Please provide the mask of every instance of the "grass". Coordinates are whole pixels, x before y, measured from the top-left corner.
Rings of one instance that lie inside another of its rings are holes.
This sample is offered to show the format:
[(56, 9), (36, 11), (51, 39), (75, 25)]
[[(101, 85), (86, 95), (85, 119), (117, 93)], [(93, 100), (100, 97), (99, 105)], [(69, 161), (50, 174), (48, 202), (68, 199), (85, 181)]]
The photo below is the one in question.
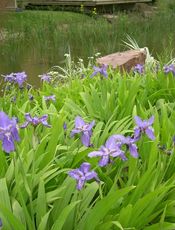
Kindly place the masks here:
[[(175, 96), (174, 92), (175, 82), (172, 74), (165, 75), (161, 69), (156, 75), (150, 71), (143, 75), (125, 74), (121, 76), (119, 72), (108, 69), (108, 78), (106, 79), (99, 75), (93, 78), (89, 77), (93, 70), (89, 68), (84, 70), (85, 78), (81, 79), (81, 73), (72, 68), (72, 74), (64, 84), (57, 82), (50, 84), (44, 83), (41, 89), (20, 90), (17, 86), (11, 85), (11, 90), (5, 92), (4, 96), (0, 98), (1, 109), (11, 117), (16, 115), (20, 126), (24, 121), (24, 114), (29, 112), (33, 115), (41, 116), (48, 113), (50, 128), (40, 125), (35, 128), (30, 125), (25, 129), (19, 129), (20, 137), (20, 142), (15, 144), (17, 149), (8, 155), (0, 147), (0, 186), (0, 217), (5, 229), (21, 230), (26, 229), (32, 230), (37, 229), (41, 230), (48, 229), (79, 229), (92, 230), (123, 229), (151, 230), (158, 229), (174, 229), (175, 225), (174, 205), (175, 179), (174, 167), (175, 163), (173, 137), (175, 133), (174, 123), (175, 119), (174, 104)], [(88, 158), (88, 153), (98, 149), (112, 134), (132, 135), (135, 124), (134, 115), (138, 115), (144, 120), (154, 114), (155, 120), (153, 126), (156, 138), (153, 142), (144, 135), (138, 143), (139, 158), (134, 158), (127, 152), (128, 160), (123, 162), (117, 157), (114, 162), (106, 167), (98, 167), (98, 158)], [(97, 172), (100, 179), (100, 184), (94, 181), (87, 182), (82, 191), (76, 191), (75, 181), (67, 175), (68, 171), (79, 167), (83, 161), (89, 162), (93, 170)], [(82, 145), (78, 134), (75, 138), (70, 138), (70, 133), (74, 125), (74, 120), (77, 115), (81, 116), (88, 122), (95, 120), (95, 124), (91, 140), (93, 147), (88, 148)], [(42, 96), (52, 94), (56, 95), (56, 101), (46, 103)], [(27, 97), (31, 94), (35, 97), (32, 101)], [(67, 130), (62, 129), (65, 121), (67, 125)], [(16, 101), (10, 101), (16, 95)]]
[(175, 8), (175, 4), (173, 0), (166, 0), (168, 1), (164, 0), (157, 0), (157, 4), (159, 8), (160, 9), (164, 11), (167, 10), (173, 10)]
[[(169, 10), (169, 11), (156, 13), (150, 18), (143, 18), (142, 16), (135, 14), (118, 13), (118, 18), (111, 24), (101, 17), (93, 18), (82, 14), (66, 12), (25, 11), (20, 13), (12, 13), (3, 28), (7, 30), (9, 34), (9, 39), (0, 43), (1, 59), (3, 60), (1, 64), (1, 70), (3, 73), (26, 70), (32, 77), (47, 71), (52, 65), (64, 65), (64, 54), (70, 51), (74, 60), (81, 56), (85, 60), (99, 51), (103, 55), (125, 49), (122, 43), (122, 40), (126, 40), (126, 34), (127, 34), (136, 39), (140, 47), (148, 46), (155, 57), (159, 56), (159, 58), (164, 62), (171, 59), (174, 54), (174, 20), (175, 20), (173, 11)], [(161, 48), (166, 47), (166, 49)]]

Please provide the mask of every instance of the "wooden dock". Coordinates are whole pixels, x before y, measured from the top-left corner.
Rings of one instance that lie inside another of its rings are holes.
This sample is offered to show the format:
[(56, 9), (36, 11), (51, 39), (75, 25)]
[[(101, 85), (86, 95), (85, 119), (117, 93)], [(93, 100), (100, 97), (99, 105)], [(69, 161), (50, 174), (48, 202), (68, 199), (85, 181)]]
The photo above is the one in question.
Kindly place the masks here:
[(50, 6), (54, 5), (57, 6), (61, 5), (74, 6), (79, 6), (83, 4), (85, 6), (92, 6), (109, 5), (121, 4), (138, 3), (148, 3), (153, 1), (151, 0), (24, 0), (26, 6), (28, 4), (41, 6)]
[(0, 0), (0, 11), (8, 11), (11, 10), (9, 11), (13, 10), (12, 11), (16, 9), (17, 7), (17, 5), (16, 0)]

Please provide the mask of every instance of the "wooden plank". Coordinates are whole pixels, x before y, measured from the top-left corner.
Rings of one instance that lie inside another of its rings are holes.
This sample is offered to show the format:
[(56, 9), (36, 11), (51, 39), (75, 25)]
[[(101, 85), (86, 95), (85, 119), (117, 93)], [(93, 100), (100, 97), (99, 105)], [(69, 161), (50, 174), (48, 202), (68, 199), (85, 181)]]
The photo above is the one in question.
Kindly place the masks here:
[(6, 10), (4, 11), (9, 10), (15, 10), (17, 7), (16, 0), (0, 0), (0, 10)]
[(152, 0), (74, 0), (76, 1), (72, 0), (28, 0), (27, 2), (34, 5), (80, 5), (82, 4), (86, 6), (102, 5), (121, 4), (135, 3), (148, 2), (152, 2)]
[(97, 0), (95, 1), (96, 5), (100, 5), (113, 4), (121, 4), (136, 3), (151, 2), (153, 1), (151, 0), (139, 0), (141, 1), (135, 0), (119, 0), (115, 1), (107, 0)]

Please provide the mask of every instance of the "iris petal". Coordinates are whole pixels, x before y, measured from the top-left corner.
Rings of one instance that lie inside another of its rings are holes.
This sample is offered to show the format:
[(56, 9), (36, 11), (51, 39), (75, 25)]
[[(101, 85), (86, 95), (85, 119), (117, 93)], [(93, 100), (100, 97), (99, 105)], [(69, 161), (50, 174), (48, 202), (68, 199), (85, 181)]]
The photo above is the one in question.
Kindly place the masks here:
[(9, 125), (11, 122), (11, 121), (7, 115), (3, 112), (0, 112), (0, 127), (4, 129), (6, 129)]
[(152, 127), (148, 127), (145, 131), (145, 132), (150, 139), (153, 140), (155, 139), (154, 132), (154, 131)]
[(99, 180), (96, 172), (95, 171), (91, 171), (91, 172), (86, 173), (85, 177), (87, 181), (92, 179), (95, 178), (97, 180)]
[(28, 122), (32, 122), (32, 118), (30, 114), (31, 113), (27, 113), (25, 114), (25, 118)]
[(85, 183), (85, 180), (80, 180), (82, 179), (78, 180), (77, 185), (78, 186), (76, 186), (78, 190), (81, 190), (83, 187)]
[(20, 128), (26, 128), (29, 124), (29, 122), (27, 120), (25, 123), (20, 126)]
[(75, 119), (75, 128), (78, 128), (84, 126), (85, 124), (84, 120), (79, 116), (78, 115)]
[(139, 116), (135, 116), (134, 118), (135, 122), (139, 127), (142, 126), (143, 122), (141, 118)]
[(4, 137), (3, 141), (2, 146), (5, 152), (9, 153), (15, 150), (14, 142), (13, 141), (12, 137), (10, 137), (4, 136)]
[(84, 132), (81, 137), (82, 144), (86, 146), (87, 147), (91, 146), (90, 145), (90, 137), (88, 132)]
[(88, 155), (88, 157), (91, 157), (89, 158), (94, 157), (102, 156), (103, 155), (103, 151), (92, 151), (94, 152), (90, 152)]
[(135, 158), (138, 158), (138, 154), (137, 147), (135, 144), (130, 144), (129, 147), (130, 154)]
[(85, 175), (88, 171), (89, 173), (90, 168), (90, 164), (87, 162), (83, 162), (85, 163), (82, 163), (80, 167), (80, 171), (82, 171)]
[(106, 156), (102, 156), (102, 157), (99, 162), (99, 166), (104, 167), (102, 166), (106, 166), (109, 162), (110, 159), (108, 155)]
[(70, 136), (72, 137), (76, 134), (81, 132), (81, 130), (75, 129), (74, 128), (71, 132)]

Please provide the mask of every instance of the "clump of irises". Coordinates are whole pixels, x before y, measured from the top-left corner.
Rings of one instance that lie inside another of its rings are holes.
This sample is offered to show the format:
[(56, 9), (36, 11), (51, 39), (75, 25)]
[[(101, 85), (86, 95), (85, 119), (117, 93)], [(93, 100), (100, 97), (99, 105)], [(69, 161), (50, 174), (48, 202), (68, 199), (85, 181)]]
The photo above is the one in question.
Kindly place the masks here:
[(4, 77), (5, 82), (8, 82), (12, 84), (13, 83), (18, 85), (20, 87), (18, 88), (23, 88), (23, 85), (26, 80), (27, 80), (27, 76), (25, 72), (18, 72), (16, 73), (12, 73), (8, 75), (4, 75), (3, 77)]
[[(2, 142), (2, 149), (7, 153), (9, 153), (15, 150), (15, 141), (19, 142), (20, 141), (19, 134), (19, 126), (17, 124), (17, 119), (16, 117), (12, 117), (11, 120), (8, 115), (2, 111), (0, 111), (0, 139)], [(20, 128), (25, 128), (30, 124), (35, 127), (41, 124), (45, 126), (50, 128), (52, 126), (47, 123), (48, 116), (47, 114), (40, 117), (35, 116), (33, 117), (29, 114), (31, 113), (27, 113), (26, 112), (25, 117), (26, 120), (24, 124), (20, 126)]]
[[(105, 167), (110, 164), (113, 163), (115, 158), (121, 159), (122, 161), (126, 161), (127, 159), (126, 153), (129, 152), (132, 157), (137, 158), (139, 157), (138, 148), (136, 144), (144, 134), (150, 139), (154, 141), (155, 137), (154, 130), (152, 126), (154, 121), (154, 116), (152, 116), (147, 120), (142, 120), (139, 116), (135, 116), (134, 118), (136, 125), (132, 136), (126, 136), (119, 134), (115, 134), (111, 136), (106, 140), (105, 144), (98, 149), (89, 153), (87, 157), (91, 158), (95, 157), (100, 158), (97, 164), (101, 167)], [(2, 110), (0, 113), (0, 139), (2, 142), (2, 147), (5, 152), (9, 153), (15, 150), (15, 141), (20, 141), (18, 130), (17, 119), (15, 118), (10, 119)], [(98, 182), (100, 181), (97, 174), (94, 170), (90, 170), (92, 166), (87, 162), (83, 162), (80, 167), (69, 171), (68, 174), (71, 177), (76, 180), (78, 190), (82, 190), (86, 182), (93, 179)], [(71, 137), (77, 134), (80, 135), (82, 144), (88, 147), (92, 147), (91, 138), (95, 121), (88, 123), (84, 121), (82, 117), (78, 116), (75, 119), (75, 126), (71, 132)], [(28, 112), (25, 115), (26, 122), (19, 127), (26, 128), (30, 124), (35, 127), (41, 124), (47, 127), (52, 127), (47, 123), (48, 115), (44, 115), (40, 117), (34, 116), (33, 118)], [(64, 122), (63, 128), (66, 130), (68, 126)], [(175, 143), (175, 136), (173, 139), (173, 143)]]
[[(154, 130), (152, 126), (154, 121), (154, 116), (152, 116), (147, 120), (142, 120), (140, 117), (136, 116), (134, 118), (136, 125), (134, 129), (134, 133), (132, 137), (130, 136), (126, 136), (119, 134), (115, 134), (108, 138), (105, 144), (101, 146), (98, 150), (93, 151), (88, 154), (89, 158), (95, 157), (99, 157), (100, 159), (98, 163), (99, 167), (104, 167), (112, 163), (114, 158), (119, 158), (124, 161), (127, 161), (126, 153), (128, 150), (132, 157), (137, 158), (139, 157), (138, 148), (136, 142), (140, 139), (143, 134), (146, 134), (149, 139), (153, 140), (155, 139)], [(90, 139), (92, 135), (92, 129), (94, 125), (94, 121), (90, 123), (86, 123), (79, 115), (75, 119), (75, 127), (70, 134), (74, 136), (74, 135), (81, 132), (81, 140), (84, 145), (88, 147), (93, 145), (90, 145)], [(91, 179), (97, 180), (97, 174), (93, 172), (90, 177), (87, 176), (90, 168), (90, 164), (86, 162), (81, 165), (79, 169), (72, 170), (67, 173), (77, 181), (77, 189), (80, 190), (84, 187), (85, 182)], [(84, 165), (88, 165), (88, 170), (84, 171)]]
[(172, 73), (174, 77), (175, 75), (175, 65), (171, 64), (169, 65), (165, 65), (163, 68), (165, 74), (167, 74)]
[(128, 136), (126, 137), (122, 135), (119, 134), (113, 135), (106, 141), (105, 145), (101, 146), (99, 150), (91, 152), (87, 155), (90, 157), (98, 157), (100, 156), (101, 158), (99, 162), (99, 166), (103, 167), (112, 162), (110, 157), (114, 158), (118, 157), (122, 159), (123, 160), (127, 160), (126, 155), (125, 157), (125, 153), (123, 150), (125, 146), (127, 151), (128, 149), (132, 157), (137, 158), (139, 156), (136, 143), (141, 137), (141, 135), (145, 133), (151, 140), (154, 140), (155, 138), (154, 134), (154, 130), (152, 126), (154, 120), (154, 116), (153, 116), (147, 120), (143, 120), (139, 117), (135, 115), (135, 119), (136, 125), (134, 129), (134, 136), (132, 137)]
[[(169, 64), (163, 66), (163, 72), (167, 75), (171, 73), (171, 75), (172, 73), (174, 77), (175, 75), (175, 64), (170, 64), (168, 65)], [(145, 73), (145, 65), (141, 64), (136, 64), (133, 68), (133, 73), (136, 74), (136, 73), (142, 75)], [(157, 73), (160, 68), (161, 67), (157, 64), (154, 68), (153, 71)]]

